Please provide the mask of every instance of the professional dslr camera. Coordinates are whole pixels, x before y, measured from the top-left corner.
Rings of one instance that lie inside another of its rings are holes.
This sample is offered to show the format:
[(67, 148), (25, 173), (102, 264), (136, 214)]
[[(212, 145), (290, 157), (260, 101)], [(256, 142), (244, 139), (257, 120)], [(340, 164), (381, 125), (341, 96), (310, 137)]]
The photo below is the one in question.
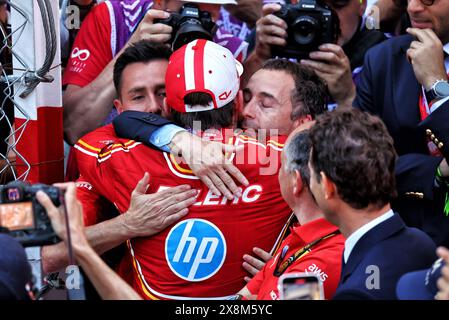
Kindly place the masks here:
[(338, 16), (330, 7), (318, 0), (299, 0), (299, 4), (289, 4), (282, 6), (280, 10), (274, 14), (285, 21), (288, 27), (287, 30), (288, 37), (286, 46), (272, 46), (272, 52), (274, 56), (301, 59), (308, 58), (310, 52), (317, 51), (319, 46), (324, 43), (335, 43), (340, 33), (339, 22)]
[(200, 39), (212, 40), (214, 34), (216, 29), (216, 25), (212, 20), (210, 13), (206, 11), (201, 11), (196, 4), (190, 3), (186, 3), (180, 9), (179, 13), (172, 13), (168, 19), (158, 19), (153, 22), (156, 23), (162, 23), (170, 26), (173, 28), (171, 40), (172, 42), (172, 50), (176, 50), (193, 40)]
[(0, 232), (7, 233), (18, 240), (24, 247), (31, 246), (40, 246), (57, 243), (61, 240), (55, 233), (52, 227), (51, 222), (45, 210), (35, 198), (37, 191), (41, 190), (47, 194), (56, 206), (60, 206), (60, 193), (58, 188), (42, 184), (38, 184), (30, 185), (21, 181), (14, 181), (0, 187)]

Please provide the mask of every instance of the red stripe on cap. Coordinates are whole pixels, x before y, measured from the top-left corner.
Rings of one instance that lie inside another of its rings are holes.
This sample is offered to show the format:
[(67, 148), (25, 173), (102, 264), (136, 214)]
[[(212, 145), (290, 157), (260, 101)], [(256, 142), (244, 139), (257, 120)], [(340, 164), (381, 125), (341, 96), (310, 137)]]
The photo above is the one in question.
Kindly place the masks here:
[(198, 90), (198, 89), (203, 90), (204, 88), (204, 51), (206, 43), (206, 40), (202, 39), (198, 39), (196, 43), (196, 44), (191, 48), (195, 50), (194, 57), (194, 69), (195, 89)]
[(186, 45), (174, 52), (170, 58), (170, 62), (167, 70), (165, 78), (166, 86), (166, 92), (167, 102), (168, 106), (182, 113), (186, 112), (185, 108), (184, 97), (186, 91), (185, 74), (185, 54), (187, 45)]

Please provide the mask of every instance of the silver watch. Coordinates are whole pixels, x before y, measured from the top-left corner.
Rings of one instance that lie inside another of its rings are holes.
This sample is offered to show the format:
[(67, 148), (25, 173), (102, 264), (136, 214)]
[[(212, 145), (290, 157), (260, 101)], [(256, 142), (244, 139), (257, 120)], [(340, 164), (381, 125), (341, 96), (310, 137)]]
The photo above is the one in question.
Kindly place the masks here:
[(447, 80), (444, 80), (440, 79), (442, 80), (437, 80), (427, 92), (426, 90), (426, 95), (427, 101), (431, 101), (437, 98), (441, 99), (446, 97), (449, 96), (449, 84)]

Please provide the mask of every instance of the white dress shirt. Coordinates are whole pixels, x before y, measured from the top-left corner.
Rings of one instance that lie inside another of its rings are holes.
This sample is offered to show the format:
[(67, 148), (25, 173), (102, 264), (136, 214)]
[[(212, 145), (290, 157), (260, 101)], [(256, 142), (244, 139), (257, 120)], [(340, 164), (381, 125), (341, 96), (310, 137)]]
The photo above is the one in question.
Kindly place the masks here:
[(345, 242), (344, 257), (344, 262), (347, 263), (349, 257), (353, 249), (357, 243), (365, 234), (376, 226), (388, 219), (393, 217), (394, 213), (391, 209), (375, 219), (364, 225), (357, 230), (348, 237)]

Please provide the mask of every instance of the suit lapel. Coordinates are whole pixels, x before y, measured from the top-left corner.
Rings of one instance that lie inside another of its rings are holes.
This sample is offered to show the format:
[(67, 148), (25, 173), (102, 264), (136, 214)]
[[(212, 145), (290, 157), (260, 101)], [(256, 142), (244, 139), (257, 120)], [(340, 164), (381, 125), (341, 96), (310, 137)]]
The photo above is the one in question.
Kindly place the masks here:
[(370, 230), (357, 242), (350, 255), (346, 264), (344, 264), (344, 259), (342, 266), (342, 272), (340, 280), (340, 284), (344, 283), (346, 280), (357, 267), (365, 256), (367, 255), (370, 249), (381, 241), (388, 238), (399, 231), (403, 229), (405, 225), (399, 215), (395, 213), (394, 216), (381, 223)]

